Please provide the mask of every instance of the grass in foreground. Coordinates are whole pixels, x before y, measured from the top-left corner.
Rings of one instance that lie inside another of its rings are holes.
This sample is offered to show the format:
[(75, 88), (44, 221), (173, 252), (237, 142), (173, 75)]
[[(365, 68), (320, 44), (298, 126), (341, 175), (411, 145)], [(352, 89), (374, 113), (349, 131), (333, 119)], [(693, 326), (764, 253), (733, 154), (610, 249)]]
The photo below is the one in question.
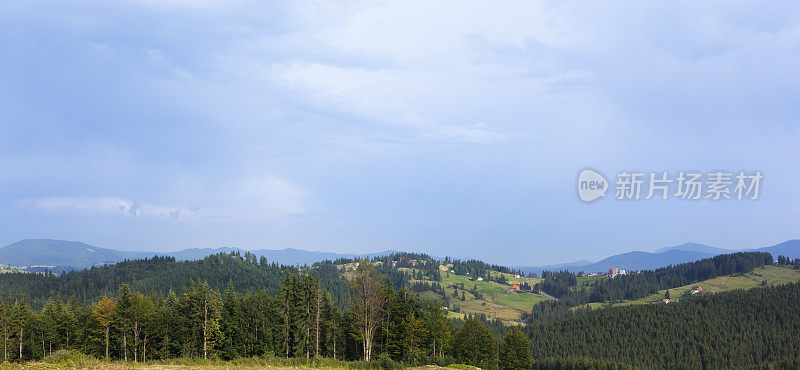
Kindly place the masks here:
[[(377, 360), (369, 363), (361, 361), (350, 362), (324, 358), (318, 358), (307, 360), (303, 358), (295, 358), (289, 359), (273, 357), (265, 358), (245, 358), (228, 361), (213, 359), (208, 360), (187, 358), (142, 362), (102, 361), (92, 356), (73, 350), (60, 350), (40, 361), (34, 361), (23, 363), (3, 363), (0, 368), (5, 369), (73, 369), (77, 368), (88, 369), (227, 369), (231, 368), (242, 369), (258, 369), (263, 368), (286, 369), (402, 369), (407, 367), (393, 361), (387, 357), (381, 357)], [(454, 364), (447, 367), (430, 366), (423, 366), (424, 368), (459, 369), (475, 369), (474, 367), (458, 364)]]

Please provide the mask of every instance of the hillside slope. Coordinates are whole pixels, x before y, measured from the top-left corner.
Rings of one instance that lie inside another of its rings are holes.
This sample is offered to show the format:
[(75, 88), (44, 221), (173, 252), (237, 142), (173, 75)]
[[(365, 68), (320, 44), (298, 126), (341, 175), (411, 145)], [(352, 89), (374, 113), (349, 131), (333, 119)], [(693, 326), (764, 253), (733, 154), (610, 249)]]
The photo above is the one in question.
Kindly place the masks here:
[[(740, 289), (749, 289), (764, 286), (772, 286), (800, 282), (800, 270), (790, 268), (783, 266), (762, 266), (754, 269), (747, 273), (727, 275), (712, 278), (673, 288), (660, 290), (658, 292), (642, 298), (613, 303), (613, 306), (623, 306), (635, 304), (645, 304), (660, 300), (665, 297), (666, 290), (670, 291), (670, 299), (674, 301), (691, 296), (690, 292), (693, 286), (700, 286), (705, 294), (711, 294)], [(594, 308), (604, 307), (610, 305), (607, 303), (590, 303), (582, 307), (588, 306)]]

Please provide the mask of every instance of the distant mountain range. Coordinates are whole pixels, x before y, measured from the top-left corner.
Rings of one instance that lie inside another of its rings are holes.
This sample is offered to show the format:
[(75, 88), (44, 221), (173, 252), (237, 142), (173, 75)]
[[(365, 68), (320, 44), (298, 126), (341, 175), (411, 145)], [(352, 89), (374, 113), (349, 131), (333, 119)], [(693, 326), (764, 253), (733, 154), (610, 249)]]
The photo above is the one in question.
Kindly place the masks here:
[[(194, 248), (173, 252), (143, 252), (121, 251), (93, 246), (83, 242), (46, 239), (27, 239), (10, 244), (0, 249), (0, 264), (25, 267), (38, 266), (54, 266), (56, 272), (74, 269), (79, 269), (96, 265), (111, 264), (126, 260), (146, 258), (156, 256), (169, 256), (174, 257), (178, 260), (197, 260), (213, 254), (239, 251), (243, 254), (247, 252), (252, 253), (258, 257), (265, 257), (270, 263), (274, 262), (285, 265), (310, 265), (316, 262), (341, 258), (371, 257), (391, 254), (397, 251), (390, 250), (365, 254), (342, 254), (329, 252), (309, 251), (290, 248), (279, 250), (272, 250), (264, 249), (248, 251), (230, 247), (214, 248)], [(32, 268), (31, 270), (41, 271), (43, 268)]]
[[(122, 251), (92, 246), (83, 242), (46, 239), (27, 239), (10, 244), (0, 249), (0, 264), (23, 267), (30, 271), (42, 271), (43, 267), (30, 266), (54, 266), (51, 270), (57, 272), (119, 262), (128, 259), (138, 259), (156, 256), (170, 256), (180, 260), (197, 260), (212, 254), (238, 251), (243, 254), (249, 252), (254, 254), (259, 258), (263, 256), (270, 262), (286, 265), (310, 265), (316, 262), (341, 258), (372, 257), (391, 254), (398, 251), (390, 250), (366, 254), (344, 254), (328, 252), (302, 250), (290, 248), (279, 250), (262, 249), (249, 251), (231, 247), (211, 248), (192, 248), (174, 252), (142, 252)], [(608, 271), (611, 267), (632, 270), (653, 269), (666, 266), (689, 262), (722, 254), (739, 252), (696, 243), (688, 243), (662, 248), (654, 252), (634, 251), (611, 256), (597, 262), (581, 261), (543, 266), (509, 266), (527, 273), (532, 272), (540, 273), (545, 270), (562, 270), (592, 272)], [(773, 246), (739, 251), (758, 251), (771, 253), (775, 259), (779, 254), (793, 258), (800, 258), (800, 240), (789, 240)]]
[(597, 262), (582, 261), (543, 266), (514, 266), (515, 269), (521, 269), (524, 273), (534, 272), (538, 274), (545, 270), (555, 271), (562, 270), (592, 272), (605, 272), (613, 266), (621, 269), (636, 270), (654, 269), (671, 265), (695, 261), (700, 259), (709, 258), (721, 254), (749, 251), (768, 252), (776, 259), (780, 254), (792, 258), (800, 258), (800, 240), (789, 240), (776, 245), (762, 248), (742, 250), (730, 250), (697, 243), (687, 243), (675, 246), (662, 248), (654, 252), (633, 251), (611, 256)]

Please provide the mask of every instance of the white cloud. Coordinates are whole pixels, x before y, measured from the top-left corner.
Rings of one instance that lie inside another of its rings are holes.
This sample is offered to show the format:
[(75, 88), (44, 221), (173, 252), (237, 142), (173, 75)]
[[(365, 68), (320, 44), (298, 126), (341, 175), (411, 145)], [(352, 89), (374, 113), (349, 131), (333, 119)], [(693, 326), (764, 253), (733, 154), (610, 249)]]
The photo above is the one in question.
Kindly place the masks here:
[(178, 219), (179, 215), (187, 216), (197, 214), (189, 209), (182, 209), (178, 207), (172, 207), (143, 203), (133, 200), (111, 197), (47, 197), (22, 200), (18, 203), (24, 207), (58, 215), (84, 215), (93, 216), (100, 215), (123, 216), (135, 218), (150, 217), (170, 219)]
[(168, 206), (115, 197), (48, 197), (24, 199), (16, 202), (24, 208), (58, 216), (117, 216), (138, 219), (150, 218), (179, 220), (184, 221), (226, 220), (236, 222), (253, 222), (273, 220), (279, 218), (299, 215), (308, 211), (307, 192), (298, 186), (283, 179), (270, 175), (240, 178), (223, 184), (213, 197), (202, 199), (202, 207), (196, 203), (185, 206)]

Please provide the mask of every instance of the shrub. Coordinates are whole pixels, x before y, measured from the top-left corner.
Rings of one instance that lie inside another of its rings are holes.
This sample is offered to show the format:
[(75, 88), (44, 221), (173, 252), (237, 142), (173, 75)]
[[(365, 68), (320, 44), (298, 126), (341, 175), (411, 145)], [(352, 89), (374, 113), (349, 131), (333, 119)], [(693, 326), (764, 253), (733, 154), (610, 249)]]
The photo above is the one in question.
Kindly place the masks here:
[(403, 367), (395, 362), (388, 354), (384, 353), (383, 353), (378, 356), (377, 362), (378, 366), (382, 369), (402, 369)]
[(51, 364), (65, 365), (72, 368), (82, 368), (94, 366), (100, 364), (100, 361), (94, 357), (75, 350), (65, 350), (61, 349), (47, 356), (43, 360), (43, 362)]

